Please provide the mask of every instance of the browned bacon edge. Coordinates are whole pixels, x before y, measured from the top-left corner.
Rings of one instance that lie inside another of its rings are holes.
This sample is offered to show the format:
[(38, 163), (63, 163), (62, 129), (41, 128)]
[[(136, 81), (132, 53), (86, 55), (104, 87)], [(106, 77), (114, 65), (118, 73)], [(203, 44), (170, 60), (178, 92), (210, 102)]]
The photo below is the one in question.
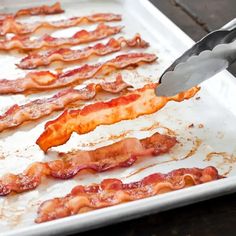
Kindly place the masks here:
[(119, 33), (123, 27), (119, 26), (109, 26), (102, 23), (100, 23), (95, 30), (91, 31), (83, 30), (81, 30), (76, 33), (71, 37), (65, 38), (56, 38), (46, 34), (40, 38), (36, 39), (31, 39), (28, 37), (18, 36), (18, 35), (13, 37), (9, 39), (6, 39), (0, 40), (0, 50), (6, 50), (17, 49), (30, 50), (39, 49), (45, 47), (58, 47), (64, 45), (76, 45), (90, 42), (105, 38), (112, 35)]
[(75, 89), (71, 88), (63, 90), (59, 92), (55, 95), (49, 98), (35, 100), (28, 103), (20, 106), (16, 104), (9, 108), (0, 118), (0, 132), (6, 129), (16, 127), (27, 121), (32, 121), (40, 118), (49, 115), (55, 111), (63, 110), (67, 106), (76, 102), (77, 103), (80, 101), (89, 100), (95, 97), (97, 93), (104, 91), (111, 93), (118, 93), (125, 90), (127, 88), (132, 86), (123, 81), (121, 76), (119, 73), (115, 82), (110, 82), (92, 83), (81, 89)]
[(128, 138), (113, 144), (90, 151), (74, 151), (70, 153), (60, 153), (60, 159), (48, 162), (36, 162), (32, 164), (21, 174), (5, 174), (0, 181), (0, 195), (4, 196), (12, 192), (18, 193), (33, 189), (37, 187), (40, 184), (43, 177), (49, 177), (63, 179), (68, 179), (73, 177), (82, 170), (86, 170), (96, 172), (102, 172), (116, 168), (128, 167), (134, 164), (138, 158), (150, 156), (151, 155), (156, 156), (169, 151), (176, 143), (176, 138), (156, 133), (150, 137), (140, 140), (133, 138)]
[(61, 7), (60, 3), (58, 2), (56, 2), (56, 3), (50, 6), (46, 5), (39, 6), (37, 7), (27, 8), (19, 10), (15, 13), (9, 14), (0, 13), (0, 20), (3, 21), (8, 17), (12, 17), (14, 18), (22, 16), (42, 15), (46, 15), (55, 14), (63, 13), (64, 11)]
[(99, 102), (86, 106), (81, 109), (71, 110), (66, 110), (56, 119), (46, 123), (44, 131), (39, 137), (36, 142), (42, 150), (46, 152), (49, 148), (61, 145), (67, 142), (73, 132), (77, 132), (79, 134), (84, 134), (93, 130), (100, 125), (107, 125), (116, 123), (122, 120), (134, 119), (142, 115), (151, 114), (161, 109), (167, 102), (172, 101), (180, 102), (193, 96), (200, 90), (196, 87), (172, 97), (160, 97), (156, 96), (155, 91), (157, 84), (146, 84), (143, 88), (135, 90), (129, 93), (106, 102)]
[(117, 70), (123, 69), (129, 66), (137, 66), (141, 63), (150, 63), (156, 60), (156, 54), (140, 53), (130, 53), (128, 54), (120, 55), (114, 58), (103, 63), (92, 65), (85, 65), (79, 68), (60, 73), (52, 73), (48, 71), (29, 72), (24, 78), (20, 78), (15, 80), (8, 80), (4, 79), (0, 80), (0, 94), (19, 93), (29, 90), (34, 92), (39, 91), (59, 88), (74, 85), (80, 84), (82, 80), (85, 80), (93, 78), (97, 76), (106, 75)]
[(73, 188), (71, 192), (64, 197), (51, 199), (43, 202), (38, 209), (38, 216), (35, 221), (36, 223), (40, 223), (65, 217), (82, 213), (123, 203), (137, 200), (184, 188), (209, 182), (217, 180), (222, 178), (215, 167), (210, 166), (203, 169), (195, 168), (183, 168), (172, 171), (166, 174), (158, 173), (152, 174), (137, 182), (125, 183), (118, 179), (105, 179), (99, 184), (93, 184), (86, 186), (79, 185)]
[(67, 19), (48, 22), (50, 21), (39, 21), (31, 23), (22, 23), (15, 20), (14, 17), (6, 17), (2, 22), (0, 25), (0, 35), (2, 36), (7, 34), (8, 33), (13, 33), (19, 35), (29, 34), (34, 32), (40, 28), (53, 28), (51, 29), (67, 28), (80, 25), (83, 24), (89, 24), (99, 22), (103, 22), (120, 21), (121, 19), (121, 15), (109, 13), (97, 13), (99, 14), (88, 15), (90, 16), (75, 17)]
[(137, 34), (131, 39), (126, 39), (123, 37), (116, 39), (112, 38), (105, 44), (99, 43), (93, 46), (89, 46), (82, 49), (77, 50), (73, 50), (68, 48), (62, 48), (56, 49), (46, 50), (39, 52), (34, 52), (22, 59), (17, 66), (22, 69), (32, 69), (36, 68), (40, 66), (46, 66), (50, 64), (54, 61), (59, 61), (68, 62), (85, 59), (91, 56), (91, 55), (102, 56), (115, 52), (122, 50), (122, 47), (128, 47), (145, 48), (149, 46), (147, 42), (143, 40), (139, 34)]

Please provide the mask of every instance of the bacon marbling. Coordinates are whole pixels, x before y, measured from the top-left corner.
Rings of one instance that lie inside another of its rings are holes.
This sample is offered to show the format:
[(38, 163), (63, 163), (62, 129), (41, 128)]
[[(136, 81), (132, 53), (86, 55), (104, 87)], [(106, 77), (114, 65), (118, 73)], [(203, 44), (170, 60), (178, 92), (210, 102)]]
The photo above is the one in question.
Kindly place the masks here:
[(139, 159), (150, 156), (157, 156), (163, 153), (167, 153), (177, 142), (175, 138), (170, 136), (156, 133), (149, 137), (140, 140), (136, 138), (127, 138), (113, 144), (89, 151), (85, 151), (79, 150), (68, 153), (60, 153), (59, 155), (60, 159), (47, 162), (36, 162), (32, 164), (21, 174), (7, 174), (0, 179), (0, 195), (3, 196), (7, 195), (12, 192), (19, 193), (36, 188), (41, 182), (44, 177), (52, 178), (67, 179), (72, 178), (81, 171), (84, 170), (96, 172), (102, 172), (117, 168), (124, 168), (132, 165)]
[(56, 2), (56, 3), (50, 6), (46, 5), (44, 5), (36, 7), (21, 9), (19, 10), (15, 13), (11, 13), (7, 14), (3, 13), (0, 13), (0, 20), (1, 20), (0, 24), (6, 19), (4, 18), (11, 17), (16, 18), (21, 16), (25, 16), (42, 15), (47, 15), (63, 13), (64, 11), (61, 7), (60, 3), (58, 2)]
[(97, 93), (105, 91), (111, 93), (118, 93), (125, 90), (127, 88), (132, 86), (123, 81), (121, 76), (119, 73), (115, 82), (101, 82), (96, 84), (92, 83), (81, 89), (75, 89), (71, 88), (63, 90), (59, 92), (53, 96), (48, 98), (40, 99), (35, 100), (20, 106), (16, 104), (9, 108), (0, 118), (0, 132), (6, 129), (16, 127), (27, 121), (31, 121), (36, 120), (42, 117), (47, 116), (56, 111), (62, 110), (67, 107), (67, 106), (76, 102), (76, 105), (80, 101), (89, 100), (95, 97)]
[(8, 33), (13, 33), (19, 35), (23, 35), (32, 33), (41, 28), (47, 28), (56, 29), (67, 28), (80, 25), (83, 24), (89, 24), (99, 22), (103, 22), (120, 21), (121, 19), (121, 15), (109, 13), (97, 13), (99, 14), (88, 15), (90, 16), (75, 17), (67, 19), (60, 20), (54, 21), (39, 21), (31, 23), (22, 23), (18, 21), (16, 21), (14, 17), (9, 16), (0, 22), (0, 35), (2, 36), (7, 34)]
[(41, 204), (38, 210), (38, 215), (35, 221), (36, 223), (40, 223), (78, 214), (98, 209), (116, 205), (127, 202), (138, 200), (172, 191), (174, 191), (193, 186), (217, 180), (223, 178), (218, 173), (217, 169), (210, 166), (202, 169), (198, 168), (185, 168), (174, 170), (166, 174), (158, 173), (152, 174), (136, 182), (124, 183), (118, 179), (105, 179), (99, 184), (93, 184), (86, 186), (79, 185), (73, 188), (71, 192), (64, 197), (47, 200)]
[(58, 73), (53, 73), (49, 71), (43, 71), (31, 72), (27, 74), (24, 78), (20, 78), (15, 80), (8, 80), (4, 79), (0, 80), (0, 94), (19, 93), (26, 91), (39, 91), (59, 88), (73, 85), (80, 84), (82, 80), (85, 80), (93, 78), (97, 76), (106, 75), (117, 70), (123, 69), (129, 66), (137, 66), (141, 63), (150, 63), (156, 60), (157, 58), (155, 54), (141, 53), (130, 53), (126, 54), (120, 55), (112, 59), (105, 62), (93, 65), (89, 65), (85, 64), (84, 66), (64, 72)]
[(32, 69), (36, 68), (40, 66), (46, 66), (50, 64), (55, 61), (71, 62), (74, 61), (85, 59), (91, 56), (91, 55), (102, 56), (115, 52), (122, 50), (122, 48), (126, 47), (133, 48), (145, 48), (149, 46), (149, 44), (143, 40), (139, 34), (136, 34), (133, 38), (129, 40), (122, 37), (116, 39), (112, 38), (105, 44), (99, 43), (93, 46), (89, 46), (78, 50), (73, 50), (68, 48), (64, 48), (44, 50), (40, 52), (34, 52), (22, 59), (17, 66), (22, 69)]
[(84, 43), (92, 42), (97, 40), (102, 39), (115, 34), (119, 33), (123, 27), (119, 26), (109, 26), (102, 23), (100, 23), (95, 30), (91, 31), (83, 30), (81, 30), (76, 33), (71, 37), (63, 38), (56, 38), (46, 34), (46, 35), (36, 39), (30, 39), (30, 37), (24, 36), (13, 36), (12, 38), (8, 39), (4, 39), (0, 40), (0, 50), (9, 50), (14, 49), (31, 50), (40, 49), (44, 47), (47, 48), (54, 47), (58, 47), (64, 45), (78, 45)]
[(44, 130), (36, 142), (42, 150), (46, 152), (49, 148), (61, 145), (67, 142), (73, 132), (77, 132), (79, 134), (84, 134), (93, 130), (100, 125), (107, 125), (116, 123), (122, 120), (134, 119), (142, 115), (151, 114), (159, 110), (166, 105), (167, 102), (172, 101), (180, 102), (193, 96), (200, 90), (196, 87), (172, 97), (158, 97), (155, 93), (155, 89), (158, 84), (146, 84), (143, 88), (135, 90), (127, 94), (106, 102), (99, 102), (86, 106), (81, 109), (71, 110), (65, 110), (59, 117), (54, 120), (47, 122)]

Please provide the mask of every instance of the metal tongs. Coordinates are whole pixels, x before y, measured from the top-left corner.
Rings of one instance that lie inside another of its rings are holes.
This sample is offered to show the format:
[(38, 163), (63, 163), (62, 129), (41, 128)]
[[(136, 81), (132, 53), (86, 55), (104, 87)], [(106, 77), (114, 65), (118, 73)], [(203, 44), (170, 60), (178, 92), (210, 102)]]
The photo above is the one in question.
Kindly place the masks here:
[(181, 56), (168, 68), (165, 71), (162, 75), (159, 82), (161, 83), (156, 90), (156, 94), (159, 96), (171, 96), (175, 95), (180, 92), (185, 91), (195, 86), (208, 79), (214, 75), (222, 70), (227, 68), (231, 64), (236, 61), (236, 18), (231, 21), (220, 29), (212, 32), (207, 35), (197, 42), (193, 47), (188, 50)]

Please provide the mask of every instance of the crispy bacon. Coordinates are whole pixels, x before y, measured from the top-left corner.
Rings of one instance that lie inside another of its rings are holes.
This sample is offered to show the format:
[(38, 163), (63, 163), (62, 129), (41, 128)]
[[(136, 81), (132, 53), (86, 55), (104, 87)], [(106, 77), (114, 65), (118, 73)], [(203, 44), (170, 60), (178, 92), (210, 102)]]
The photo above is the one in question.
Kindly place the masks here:
[(38, 215), (35, 221), (36, 223), (40, 223), (65, 217), (82, 213), (123, 203), (137, 200), (188, 187), (201, 184), (220, 179), (223, 177), (218, 174), (217, 168), (209, 166), (203, 169), (195, 168), (185, 168), (174, 170), (166, 174), (158, 173), (152, 174), (139, 181), (130, 183), (124, 183), (118, 179), (105, 179), (99, 184), (93, 184), (86, 186), (79, 185), (73, 188), (71, 192), (64, 197), (51, 199), (43, 202), (38, 209)]
[(56, 2), (56, 3), (50, 6), (46, 5), (41, 5), (43, 6), (29, 8), (21, 9), (19, 10), (15, 13), (10, 14), (0, 13), (0, 19), (3, 20), (7, 17), (14, 17), (14, 18), (22, 16), (26, 16), (41, 15), (45, 15), (56, 14), (63, 13), (64, 11), (61, 7), (60, 3), (58, 2)]
[(155, 133), (150, 137), (140, 140), (133, 138), (128, 138), (113, 144), (90, 151), (82, 151), (80, 150), (69, 153), (60, 153), (60, 159), (48, 162), (36, 162), (29, 166), (23, 173), (15, 175), (13, 174), (8, 174), (2, 177), (0, 181), (0, 195), (4, 196), (12, 192), (19, 193), (36, 188), (40, 184), (42, 177), (49, 177), (63, 179), (68, 179), (73, 177), (83, 170), (87, 170), (95, 172), (102, 172), (120, 167), (128, 167), (134, 164), (138, 158), (146, 157), (151, 155), (156, 156), (169, 151), (177, 142), (175, 138), (157, 133)]
[(56, 38), (46, 34), (42, 37), (37, 39), (30, 39), (29, 37), (15, 36), (9, 39), (5, 39), (0, 41), (0, 49), (2, 50), (21, 49), (26, 50), (30, 50), (39, 49), (43, 47), (56, 47), (64, 45), (76, 45), (90, 42), (105, 38), (112, 35), (116, 34), (120, 32), (122, 28), (121, 26), (109, 26), (102, 23), (100, 23), (95, 30), (91, 31), (81, 30), (76, 33), (71, 37), (65, 38)]
[(123, 81), (121, 75), (119, 74), (114, 82), (103, 82), (96, 84), (92, 83), (81, 89), (75, 89), (71, 88), (63, 90), (58, 93), (52, 97), (43, 99), (38, 99), (30, 102), (24, 105), (20, 106), (16, 104), (9, 108), (0, 118), (0, 132), (6, 129), (16, 127), (27, 121), (35, 120), (45, 116), (49, 115), (55, 111), (63, 110), (64, 108), (73, 103), (78, 102), (82, 100), (89, 100), (95, 97), (97, 93), (104, 91), (111, 93), (118, 93), (125, 90), (127, 88), (132, 86)]
[(39, 137), (36, 142), (45, 153), (51, 147), (62, 145), (67, 142), (73, 132), (77, 132), (79, 134), (84, 134), (94, 130), (97, 126), (113, 124), (122, 120), (134, 119), (142, 115), (151, 114), (161, 109), (169, 101), (175, 101), (180, 102), (193, 96), (198, 92), (199, 88), (193, 88), (185, 92), (183, 92), (173, 97), (160, 97), (156, 96), (155, 91), (157, 84), (147, 84), (142, 88), (106, 102), (99, 102), (86, 106), (81, 109), (71, 110), (66, 110), (56, 119), (46, 123), (44, 132)]
[(6, 17), (4, 21), (3, 19), (1, 26), (0, 24), (0, 35), (5, 35), (8, 33), (13, 33), (18, 35), (22, 35), (32, 33), (39, 29), (40, 28), (50, 28), (54, 29), (67, 28), (80, 25), (83, 24), (88, 24), (92, 23), (101, 22), (120, 21), (121, 19), (121, 15), (114, 14), (110, 13), (100, 13), (98, 14), (94, 14), (89, 16), (75, 17), (63, 20), (51, 21), (52, 22), (44, 21), (29, 23), (22, 23), (15, 20), (14, 17)]
[(8, 80), (4, 79), (0, 80), (0, 94), (16, 93), (20, 93), (28, 90), (39, 91), (53, 89), (79, 84), (83, 80), (89, 79), (95, 77), (99, 75), (105, 75), (114, 71), (125, 68), (129, 66), (137, 66), (141, 63), (150, 63), (156, 60), (156, 54), (138, 53), (130, 53), (128, 54), (120, 55), (113, 59), (106, 61), (106, 62), (93, 65), (85, 65), (79, 68), (60, 73), (52, 73), (49, 71), (31, 72), (27, 74), (24, 78), (20, 78), (15, 80)]
[(36, 68), (40, 66), (44, 66), (48, 65), (54, 61), (59, 61), (68, 62), (85, 59), (91, 56), (91, 55), (102, 56), (115, 52), (122, 50), (122, 47), (128, 47), (145, 48), (149, 46), (149, 44), (143, 40), (139, 34), (136, 34), (133, 38), (129, 40), (122, 37), (116, 39), (112, 38), (105, 44), (99, 43), (93, 46), (89, 46), (85, 48), (77, 50), (73, 50), (68, 48), (62, 48), (56, 49), (46, 50), (39, 52), (32, 53), (26, 57), (22, 59), (20, 63), (17, 66), (22, 69), (32, 69)]

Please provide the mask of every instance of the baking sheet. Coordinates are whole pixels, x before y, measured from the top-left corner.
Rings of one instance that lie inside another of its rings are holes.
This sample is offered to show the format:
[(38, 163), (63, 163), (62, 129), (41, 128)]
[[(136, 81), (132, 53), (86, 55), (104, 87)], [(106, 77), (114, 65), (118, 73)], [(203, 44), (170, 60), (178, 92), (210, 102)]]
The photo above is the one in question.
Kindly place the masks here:
[[(235, 79), (228, 72), (224, 71), (203, 84), (200, 92), (192, 99), (179, 103), (171, 102), (160, 111), (154, 114), (140, 117), (134, 120), (121, 122), (108, 126), (101, 126), (91, 133), (83, 135), (74, 134), (67, 144), (53, 149), (45, 157), (34, 142), (42, 131), (46, 120), (56, 117), (59, 113), (55, 113), (49, 118), (0, 134), (0, 176), (8, 172), (17, 173), (23, 170), (32, 162), (53, 159), (57, 151), (68, 151), (76, 148), (89, 150), (112, 143), (126, 137), (134, 137), (142, 138), (148, 136), (157, 131), (164, 133), (172, 131), (176, 134), (179, 143), (167, 154), (157, 157), (147, 158), (143, 161), (129, 168), (119, 169), (103, 173), (79, 175), (71, 180), (63, 181), (47, 180), (36, 190), (21, 194), (0, 199), (0, 218), (1, 234), (8, 235), (30, 235), (67, 233), (82, 231), (112, 223), (172, 208), (235, 191), (236, 187), (236, 171), (235, 167), (236, 157), (236, 96), (235, 92), (236, 86)], [(147, 175), (157, 172), (168, 172), (174, 169), (184, 167), (204, 167), (210, 165), (216, 166), (221, 174), (226, 174), (229, 178), (186, 189), (116, 206), (37, 225), (33, 223), (39, 203), (47, 199), (62, 196), (71, 190), (75, 185), (82, 184), (98, 183), (105, 178), (117, 177), (126, 182), (136, 181)], [(143, 66), (134, 71), (130, 70), (122, 71), (125, 80), (140, 88), (144, 83), (156, 81), (165, 68), (178, 56), (194, 42), (189, 38), (146, 0), (139, 0), (134, 2), (130, 0), (98, 1), (87, 1), (65, 0), (60, 2), (67, 13), (61, 15), (45, 16), (40, 16), (22, 19), (26, 21), (42, 19), (50, 20), (101, 12), (121, 13), (123, 17), (122, 22), (108, 23), (112, 25), (125, 25), (123, 32), (115, 37), (122, 35), (131, 37), (138, 32), (152, 45), (146, 50), (128, 50), (156, 53), (159, 57), (158, 62), (151, 65)], [(0, 53), (1, 71), (1, 78), (13, 79), (25, 75), (24, 71), (17, 69), (15, 65), (23, 55), (13, 51), (9, 54)], [(15, 103), (22, 104), (37, 97), (50, 96), (51, 92), (38, 95), (30, 95), (26, 97), (22, 95), (6, 96), (0, 96), (0, 109), (1, 113)], [(19, 8), (45, 3), (50, 4), (54, 1), (35, 1), (29, 5), (27, 0), (6, 2), (1, 3), (1, 11), (14, 11)], [(85, 26), (56, 31), (51, 35), (56, 36), (69, 36), (81, 28), (91, 29), (95, 26)], [(91, 64), (109, 59), (121, 53), (121, 52), (104, 57), (90, 60)], [(51, 69), (62, 67), (61, 63), (52, 65)], [(77, 64), (73, 64), (70, 68), (80, 66)], [(114, 75), (106, 79), (110, 80), (114, 79)], [(144, 167), (143, 171), (136, 172)], [(216, 155), (210, 154), (216, 151)], [(97, 96), (96, 100), (102, 98)]]

